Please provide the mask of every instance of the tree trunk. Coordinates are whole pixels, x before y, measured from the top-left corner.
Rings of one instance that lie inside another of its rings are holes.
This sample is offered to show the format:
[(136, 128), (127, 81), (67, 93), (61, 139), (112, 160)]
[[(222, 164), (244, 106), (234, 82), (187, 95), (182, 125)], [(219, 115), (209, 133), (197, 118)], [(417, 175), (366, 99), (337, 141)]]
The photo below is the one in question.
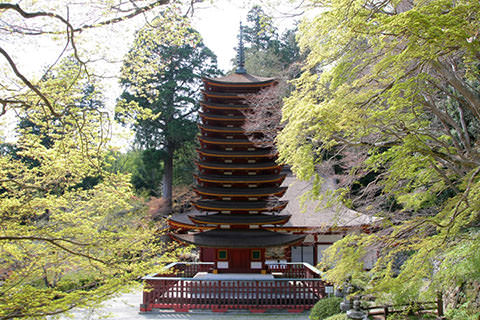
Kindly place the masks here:
[(172, 196), (173, 174), (173, 154), (174, 156), (173, 148), (169, 145), (167, 145), (166, 150), (167, 155), (164, 161), (164, 172), (162, 184), (162, 196), (166, 201), (166, 208), (165, 213), (169, 215), (172, 211)]

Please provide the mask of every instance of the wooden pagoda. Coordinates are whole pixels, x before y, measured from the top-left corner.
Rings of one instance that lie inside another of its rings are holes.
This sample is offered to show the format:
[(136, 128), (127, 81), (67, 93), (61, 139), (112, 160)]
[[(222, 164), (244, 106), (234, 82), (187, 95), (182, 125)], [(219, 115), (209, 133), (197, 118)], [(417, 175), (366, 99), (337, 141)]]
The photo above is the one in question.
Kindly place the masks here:
[(204, 78), (203, 99), (200, 103), (202, 107), (200, 129), (196, 181), (195, 191), (200, 199), (193, 202), (193, 206), (198, 210), (198, 214), (189, 215), (192, 224), (183, 224), (171, 219), (170, 225), (180, 227), (184, 232), (173, 232), (171, 237), (180, 242), (194, 245), (200, 248), (200, 261), (205, 262), (215, 262), (215, 272), (242, 273), (258, 273), (265, 272), (265, 249), (271, 247), (281, 247), (294, 245), (303, 241), (303, 235), (272, 231), (272, 227), (281, 226), (289, 220), (290, 216), (279, 214), (287, 206), (287, 201), (279, 201), (288, 188), (280, 186), (286, 176), (282, 172), (282, 166), (276, 163), (277, 153), (271, 148), (259, 147), (249, 140), (242, 127), (245, 121), (244, 111), (255, 106), (246, 104), (245, 95), (256, 94), (261, 90), (277, 84), (275, 78), (265, 78), (248, 74), (245, 69), (242, 38), (241, 33), (238, 51), (238, 67), (235, 73), (219, 78)]
[(188, 215), (178, 215), (168, 220), (173, 231), (171, 235), (176, 241), (197, 246), (200, 250), (200, 262), (172, 262), (157, 273), (143, 277), (145, 284), (140, 312), (168, 309), (178, 312), (188, 312), (194, 309), (207, 309), (217, 313), (241, 309), (259, 313), (272, 309), (300, 312), (311, 308), (320, 299), (327, 295), (327, 285), (321, 278), (321, 272), (308, 263), (296, 262), (266, 261), (265, 249), (279, 247), (288, 248), (298, 245), (304, 241), (306, 234), (293, 234), (299, 228), (286, 225), (292, 216), (281, 212), (288, 204), (280, 199), (288, 189), (280, 185), (287, 177), (282, 172), (282, 166), (276, 163), (277, 155), (274, 150), (257, 146), (249, 140), (243, 128), (245, 120), (244, 111), (258, 106), (247, 104), (245, 97), (277, 84), (275, 79), (250, 75), (245, 71), (242, 38), (241, 30), (238, 51), (238, 67), (235, 73), (221, 78), (203, 78), (204, 84), (201, 116), (196, 181), (194, 189), (199, 199), (192, 204), (197, 209)]

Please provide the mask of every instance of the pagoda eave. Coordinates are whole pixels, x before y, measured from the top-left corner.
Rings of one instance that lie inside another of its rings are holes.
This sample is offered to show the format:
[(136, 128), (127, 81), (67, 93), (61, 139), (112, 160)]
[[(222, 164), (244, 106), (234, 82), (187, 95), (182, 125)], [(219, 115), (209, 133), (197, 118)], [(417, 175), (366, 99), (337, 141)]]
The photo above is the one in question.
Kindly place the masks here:
[(198, 224), (229, 225), (271, 225), (284, 224), (288, 222), (291, 216), (289, 215), (282, 215), (260, 214), (212, 214), (210, 215), (197, 215), (193, 216), (189, 215), (189, 219), (194, 223)]
[(225, 133), (232, 133), (243, 134), (244, 132), (245, 131), (241, 128), (235, 127), (220, 127), (204, 125), (199, 124), (198, 127), (201, 130), (206, 132)]
[(201, 136), (197, 139), (201, 142), (206, 144), (225, 145), (251, 145), (249, 146), (254, 145), (254, 142), (250, 141), (246, 139), (226, 139), (212, 138), (208, 138)]
[(222, 183), (239, 184), (243, 183), (245, 184), (250, 183), (254, 184), (255, 183), (273, 183), (275, 182), (280, 183), (284, 181), (286, 175), (279, 175), (257, 176), (243, 176), (239, 177), (231, 176), (216, 176), (208, 175), (210, 176), (200, 175), (194, 175), (198, 182)]
[(202, 92), (204, 96), (211, 98), (215, 98), (228, 99), (243, 100), (244, 98), (245, 100), (246, 94), (242, 94), (234, 93), (223, 92), (209, 91), (203, 90)]
[(213, 188), (193, 187), (194, 191), (199, 195), (215, 196), (220, 197), (264, 197), (273, 196), (282, 197), (286, 191), (288, 187), (265, 188), (263, 189), (253, 188), (249, 189), (229, 188)]
[(259, 242), (264, 247), (278, 247), (292, 245), (302, 242), (306, 236), (304, 235), (287, 234), (260, 229), (215, 229), (207, 231), (191, 234), (178, 234), (172, 233), (171, 236), (176, 240), (183, 243), (191, 244), (202, 247), (223, 248), (258, 248)]
[(241, 164), (225, 164), (221, 163), (201, 162), (201, 161), (196, 163), (200, 168), (220, 170), (264, 170), (279, 169), (283, 166), (272, 163), (263, 163)]
[(199, 116), (203, 119), (209, 120), (220, 121), (243, 121), (245, 120), (245, 116), (229, 116), (212, 114), (208, 114), (200, 112), (199, 111)]
[(211, 200), (201, 200), (197, 201), (193, 201), (192, 203), (198, 210), (203, 211), (233, 212), (245, 212), (252, 213), (269, 212), (280, 211), (284, 209), (288, 203), (288, 201), (278, 201), (278, 203), (271, 205), (264, 201), (235, 202), (231, 201)]
[(239, 105), (223, 104), (211, 103), (201, 102), (200, 105), (204, 108), (208, 109), (221, 110), (228, 110), (243, 111), (248, 109), (250, 108), (246, 105)]
[(246, 86), (251, 87), (264, 87), (272, 85), (273, 83), (278, 81), (274, 78), (268, 78), (256, 76), (248, 74), (244, 74), (232, 73), (232, 74), (219, 78), (211, 78), (205, 77), (202, 79), (205, 85), (209, 85), (217, 87), (227, 87), (242, 88)]
[(188, 223), (181, 221), (176, 220), (173, 218), (169, 218), (167, 221), (170, 227), (171, 227), (178, 230), (195, 230), (204, 231), (211, 230), (216, 228), (216, 226), (195, 225), (190, 223)]
[(227, 151), (209, 150), (201, 149), (197, 149), (198, 153), (204, 156), (220, 158), (275, 158), (279, 153), (272, 153), (270, 150), (250, 151), (239, 152)]

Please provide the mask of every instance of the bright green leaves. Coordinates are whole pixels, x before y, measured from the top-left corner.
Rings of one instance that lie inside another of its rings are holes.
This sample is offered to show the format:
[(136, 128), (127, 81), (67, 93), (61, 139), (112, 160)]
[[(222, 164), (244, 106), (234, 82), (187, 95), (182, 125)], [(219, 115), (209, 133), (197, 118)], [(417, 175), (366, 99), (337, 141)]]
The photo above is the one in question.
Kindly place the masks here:
[[(331, 246), (323, 252), (323, 256), (321, 264), (323, 267), (328, 269), (324, 275), (327, 281), (331, 281), (340, 285), (344, 282), (351, 278), (353, 284), (361, 287), (365, 287), (365, 282), (366, 278), (363, 274), (363, 257), (365, 256), (368, 244), (368, 238), (361, 235), (352, 235), (347, 236), (342, 239), (337, 241)], [(341, 258), (342, 263), (338, 267), (332, 268), (337, 265)]]
[(41, 104), (36, 96), (27, 94), (22, 99), (28, 102), (28, 108), (18, 111), (19, 121), (15, 139), (0, 155), (0, 259), (2, 266), (2, 284), (0, 288), (0, 318), (35, 318), (68, 310), (76, 306), (92, 305), (151, 271), (159, 261), (158, 254), (164, 249), (156, 241), (155, 229), (145, 218), (142, 203), (135, 199), (128, 176), (104, 172), (104, 161), (108, 149), (106, 145), (110, 136), (110, 118), (103, 106), (103, 97), (98, 86), (88, 78), (83, 69), (71, 60), (66, 59), (44, 77), (37, 85), (53, 103), (56, 111), (62, 116), (55, 117)]
[(132, 48), (128, 53), (125, 58), (121, 73), (122, 73), (121, 83), (130, 90), (131, 93), (142, 97), (153, 103), (152, 97), (158, 96), (161, 92), (158, 87), (158, 83), (162, 81), (170, 73), (178, 71), (183, 67), (179, 66), (186, 57), (181, 55), (182, 48), (189, 47), (193, 48), (198, 45), (202, 46), (200, 35), (192, 30), (186, 18), (181, 16), (174, 7), (165, 9), (160, 17), (154, 20), (143, 28), (138, 31)]
[[(478, 147), (478, 130), (480, 126), (478, 57), (480, 50), (478, 38), (480, 3), (476, 1), (414, 1), (373, 2), (336, 0), (327, 2), (314, 0), (313, 5), (322, 8), (317, 17), (304, 21), (300, 27), (299, 44), (308, 55), (301, 77), (293, 82), (297, 89), (285, 101), (284, 112), (285, 128), (278, 137), (280, 156), (302, 178), (309, 179), (318, 173), (322, 162), (334, 163), (347, 183), (342, 186), (351, 191), (341, 193), (354, 208), (387, 218), (379, 234), (349, 237), (333, 246), (325, 260), (331, 269), (327, 271), (328, 278), (339, 283), (354, 273), (363, 283), (364, 289), (387, 301), (405, 301), (423, 295), (433, 295), (435, 290), (452, 288), (438, 266), (455, 273), (460, 280), (464, 271), (453, 267), (454, 256), (460, 259), (462, 250), (470, 253), (471, 241), (460, 247), (461, 239), (473, 239), (471, 228), (478, 223), (478, 198), (480, 157)], [(379, 260), (371, 273), (363, 273), (361, 260), (372, 245), (379, 250)], [(311, 193), (317, 194), (318, 186)]]

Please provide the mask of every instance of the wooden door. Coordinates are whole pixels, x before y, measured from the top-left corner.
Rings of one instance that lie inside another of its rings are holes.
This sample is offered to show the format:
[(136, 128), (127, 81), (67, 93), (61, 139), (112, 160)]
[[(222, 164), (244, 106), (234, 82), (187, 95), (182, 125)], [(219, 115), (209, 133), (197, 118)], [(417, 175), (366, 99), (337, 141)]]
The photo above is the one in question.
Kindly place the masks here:
[(250, 250), (248, 249), (231, 249), (230, 252), (230, 264), (229, 269), (230, 272), (241, 273), (246, 273), (251, 271), (250, 268)]

